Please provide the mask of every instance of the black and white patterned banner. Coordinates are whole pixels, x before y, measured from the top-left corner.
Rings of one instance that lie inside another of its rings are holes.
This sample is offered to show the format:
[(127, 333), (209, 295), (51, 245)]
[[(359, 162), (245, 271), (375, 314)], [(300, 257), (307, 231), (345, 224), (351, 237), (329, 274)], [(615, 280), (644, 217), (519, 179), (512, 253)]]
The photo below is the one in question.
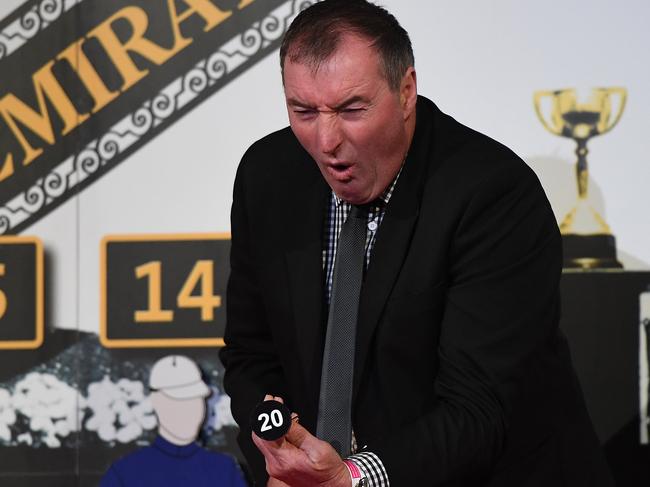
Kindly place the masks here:
[(29, 3), (0, 27), (0, 72), (11, 72), (13, 76), (0, 78), (0, 234), (16, 234), (39, 219), (121, 162), (230, 81), (277, 48), (286, 29), (298, 12), (316, 0), (243, 0), (239, 2), (142, 0), (103, 2), (99, 0), (44, 0)]

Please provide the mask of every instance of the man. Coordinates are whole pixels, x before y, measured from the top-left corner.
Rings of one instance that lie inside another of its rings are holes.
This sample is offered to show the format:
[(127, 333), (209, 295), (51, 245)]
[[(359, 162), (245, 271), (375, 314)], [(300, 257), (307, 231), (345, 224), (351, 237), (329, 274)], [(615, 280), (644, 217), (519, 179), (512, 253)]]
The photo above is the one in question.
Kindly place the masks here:
[[(534, 173), (509, 149), (465, 127), (439, 111), (432, 102), (418, 95), (409, 36), (387, 11), (364, 1), (325, 0), (300, 13), (285, 36), (280, 54), (290, 126), (257, 142), (245, 153), (236, 177), (232, 215), (232, 245), (226, 345), (220, 356), (226, 368), (225, 386), (232, 399), (233, 414), (241, 428), (240, 444), (260, 485), (285, 485), (311, 486), (390, 485), (500, 486), (611, 485), (573, 370), (565, 341), (558, 330), (561, 241), (553, 213)], [(330, 319), (339, 296), (336, 265), (348, 214), (367, 218), (363, 281), (358, 295), (356, 329), (348, 335), (355, 345), (353, 364), (331, 364), (339, 345), (329, 341), (337, 322)], [(349, 410), (353, 448), (341, 457), (328, 442), (315, 437), (333, 402), (322, 401), (331, 369), (343, 376), (353, 369), (352, 397)], [(279, 441), (264, 441), (250, 431), (249, 414), (259, 400), (281, 398), (300, 418)]]

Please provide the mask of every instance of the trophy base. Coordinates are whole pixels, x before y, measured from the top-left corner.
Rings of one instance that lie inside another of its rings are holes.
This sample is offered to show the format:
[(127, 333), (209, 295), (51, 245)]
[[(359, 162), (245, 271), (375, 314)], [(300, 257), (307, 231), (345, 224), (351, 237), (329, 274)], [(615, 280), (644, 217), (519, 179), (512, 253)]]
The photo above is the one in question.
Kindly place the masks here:
[(563, 266), (565, 268), (584, 269), (623, 268), (623, 265), (617, 260), (616, 251), (616, 245), (615, 236), (606, 234), (590, 235), (562, 234), (564, 259)]

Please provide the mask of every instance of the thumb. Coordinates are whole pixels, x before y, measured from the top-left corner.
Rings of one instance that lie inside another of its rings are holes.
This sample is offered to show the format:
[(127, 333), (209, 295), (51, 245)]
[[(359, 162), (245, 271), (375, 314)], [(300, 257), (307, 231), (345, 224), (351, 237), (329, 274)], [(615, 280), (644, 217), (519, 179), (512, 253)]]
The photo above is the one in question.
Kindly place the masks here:
[(292, 421), (291, 425), (289, 430), (285, 436), (285, 440), (297, 447), (302, 449), (303, 445), (308, 446), (309, 444), (310, 438), (317, 440), (308, 430), (301, 425), (296, 421)]
[(288, 432), (284, 437), (286, 441), (298, 448), (310, 456), (325, 454), (327, 450), (331, 450), (332, 454), (338, 455), (329, 443), (321, 440), (312, 434), (305, 428), (297, 422), (293, 422)]

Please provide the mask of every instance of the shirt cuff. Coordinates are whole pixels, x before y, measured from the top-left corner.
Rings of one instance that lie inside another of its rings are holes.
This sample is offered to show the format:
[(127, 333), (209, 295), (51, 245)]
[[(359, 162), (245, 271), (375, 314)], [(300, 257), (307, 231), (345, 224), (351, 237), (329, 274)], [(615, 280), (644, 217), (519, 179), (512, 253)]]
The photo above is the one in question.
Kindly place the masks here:
[(389, 487), (389, 482), (387, 473), (380, 459), (372, 452), (365, 451), (347, 457), (346, 460), (353, 462), (361, 471), (367, 479), (369, 487)]

